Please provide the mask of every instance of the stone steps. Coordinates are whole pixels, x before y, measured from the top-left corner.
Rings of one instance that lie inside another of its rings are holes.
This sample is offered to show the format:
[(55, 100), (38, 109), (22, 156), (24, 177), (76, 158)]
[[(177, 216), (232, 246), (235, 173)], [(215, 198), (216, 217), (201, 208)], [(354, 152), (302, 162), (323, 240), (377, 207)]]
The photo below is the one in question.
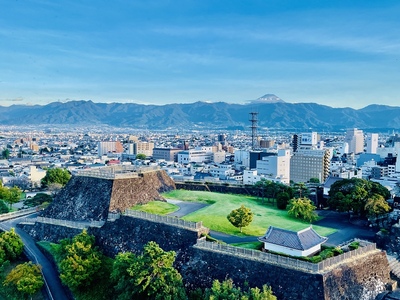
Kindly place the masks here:
[(395, 257), (391, 255), (387, 254), (387, 256), (392, 276), (393, 274), (399, 281), (400, 279), (400, 261)]

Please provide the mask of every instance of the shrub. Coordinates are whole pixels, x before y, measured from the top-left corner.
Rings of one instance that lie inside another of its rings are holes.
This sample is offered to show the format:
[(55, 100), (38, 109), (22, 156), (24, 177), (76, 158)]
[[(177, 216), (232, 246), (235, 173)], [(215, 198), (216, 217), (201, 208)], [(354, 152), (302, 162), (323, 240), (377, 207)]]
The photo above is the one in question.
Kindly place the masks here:
[(358, 243), (360, 242), (353, 242), (349, 244), (349, 249), (352, 250), (358, 249), (360, 244)]
[(323, 260), (334, 256), (334, 253), (332, 249), (328, 249), (321, 251), (321, 253), (319, 255)]
[(342, 254), (343, 254), (344, 251), (339, 247), (337, 247), (332, 250), (334, 254), (334, 256), (336, 256)]

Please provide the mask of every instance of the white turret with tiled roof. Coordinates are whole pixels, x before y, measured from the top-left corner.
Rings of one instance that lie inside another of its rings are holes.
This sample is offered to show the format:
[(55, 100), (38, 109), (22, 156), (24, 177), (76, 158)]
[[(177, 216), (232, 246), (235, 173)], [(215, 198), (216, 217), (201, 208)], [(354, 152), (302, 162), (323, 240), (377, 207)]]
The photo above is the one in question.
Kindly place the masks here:
[(294, 256), (308, 256), (317, 252), (321, 250), (321, 244), (327, 241), (327, 238), (319, 235), (311, 226), (297, 232), (270, 226), (264, 236), (259, 238), (259, 241), (264, 243), (264, 248), (270, 251), (279, 252)]

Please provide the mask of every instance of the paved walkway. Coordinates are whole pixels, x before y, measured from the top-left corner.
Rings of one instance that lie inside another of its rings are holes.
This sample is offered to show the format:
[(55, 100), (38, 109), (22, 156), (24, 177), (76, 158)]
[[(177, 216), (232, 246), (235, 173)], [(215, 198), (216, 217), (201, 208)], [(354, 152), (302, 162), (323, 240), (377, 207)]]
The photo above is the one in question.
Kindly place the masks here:
[(179, 208), (178, 210), (169, 214), (169, 216), (178, 217), (182, 217), (198, 210), (209, 205), (206, 204), (193, 202), (189, 202), (171, 199), (166, 199), (168, 203), (174, 204), (178, 206)]
[(314, 223), (316, 225), (324, 226), (334, 228), (338, 231), (328, 236), (328, 240), (325, 245), (335, 246), (339, 244), (343, 243), (354, 238), (356, 238), (373, 241), (377, 230), (369, 228), (368, 227), (354, 224), (349, 221), (349, 217), (347, 213), (341, 213), (333, 211), (325, 210), (317, 211), (318, 215), (324, 217), (323, 219)]

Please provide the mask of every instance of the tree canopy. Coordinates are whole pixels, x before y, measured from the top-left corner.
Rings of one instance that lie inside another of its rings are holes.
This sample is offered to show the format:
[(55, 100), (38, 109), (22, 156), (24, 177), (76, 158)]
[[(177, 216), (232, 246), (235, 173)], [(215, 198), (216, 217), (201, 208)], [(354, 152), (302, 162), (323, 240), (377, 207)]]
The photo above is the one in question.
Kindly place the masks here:
[(119, 293), (118, 300), (139, 299), (165, 299), (169, 300), (178, 299), (186, 299), (186, 294), (183, 286), (181, 274), (173, 267), (176, 255), (174, 251), (165, 252), (156, 242), (150, 242), (145, 245), (143, 254), (137, 256), (132, 253), (120, 253), (116, 257), (112, 274), (112, 278), (117, 281), (115, 289)]
[(310, 223), (318, 219), (318, 217), (316, 213), (315, 212), (316, 207), (313, 204), (310, 199), (306, 198), (298, 198), (290, 200), (288, 207), (288, 212), (289, 216), (300, 219), (306, 222)]
[(330, 187), (328, 203), (331, 208), (344, 212), (348, 212), (352, 211), (357, 214), (364, 216), (367, 214), (366, 206), (368, 199), (372, 198), (376, 195), (380, 195), (385, 200), (390, 198), (390, 193), (387, 188), (378, 183), (358, 178), (353, 178), (351, 179), (344, 179), (336, 182)]
[(59, 265), (60, 269), (60, 278), (63, 284), (67, 285), (72, 290), (77, 290), (89, 286), (96, 277), (97, 274), (100, 270), (102, 262), (101, 260), (102, 256), (101, 252), (94, 246), (94, 236), (88, 234), (86, 230), (83, 230), (81, 234), (75, 236), (71, 241), (68, 239), (64, 239), (61, 244), (60, 255), (61, 260)]
[(262, 289), (256, 288), (248, 288), (242, 289), (236, 286), (232, 280), (233, 279), (227, 279), (221, 282), (218, 280), (214, 280), (211, 288), (206, 289), (204, 294), (204, 299), (209, 300), (238, 300), (236, 299), (245, 300), (277, 300), (276, 296), (274, 296), (270, 287), (266, 285), (263, 286)]
[(45, 202), (51, 203), (53, 200), (52, 196), (49, 195), (44, 193), (37, 193), (34, 197), (24, 200), (24, 205), (31, 207), (38, 206), (44, 203)]
[(240, 228), (240, 232), (242, 232), (242, 228), (248, 226), (253, 220), (253, 212), (248, 208), (243, 205), (241, 205), (241, 207), (237, 209), (233, 210), (228, 214), (227, 218), (232, 225), (238, 228)]
[(22, 240), (18, 234), (16, 233), (14, 228), (12, 228), (8, 231), (0, 233), (0, 265), (2, 265), (6, 260), (12, 261), (19, 257), (22, 254), (23, 250), (23, 244)]
[(46, 171), (46, 175), (45, 176), (41, 181), (43, 187), (48, 187), (49, 184), (53, 183), (57, 183), (63, 185), (61, 186), (65, 186), (68, 182), (70, 180), (71, 176), (68, 170), (60, 168), (51, 168)]
[(9, 188), (1, 186), (0, 187), (0, 199), (9, 204), (9, 208), (11, 209), (12, 208), (12, 204), (19, 202), (21, 197), (22, 191), (17, 187), (16, 186)]
[(31, 296), (36, 293), (40, 290), (44, 283), (41, 272), (40, 266), (36, 265), (31, 262), (27, 262), (22, 264), (17, 265), (6, 277), (4, 284), (6, 286), (12, 286), (23, 295), (29, 295)]
[(389, 204), (387, 202), (382, 196), (378, 194), (373, 194), (367, 201), (365, 207), (366, 212), (369, 217), (375, 217), (382, 214), (389, 212), (390, 208)]
[(140, 153), (136, 155), (136, 159), (143, 160), (147, 159), (146, 158), (146, 155), (142, 153)]

